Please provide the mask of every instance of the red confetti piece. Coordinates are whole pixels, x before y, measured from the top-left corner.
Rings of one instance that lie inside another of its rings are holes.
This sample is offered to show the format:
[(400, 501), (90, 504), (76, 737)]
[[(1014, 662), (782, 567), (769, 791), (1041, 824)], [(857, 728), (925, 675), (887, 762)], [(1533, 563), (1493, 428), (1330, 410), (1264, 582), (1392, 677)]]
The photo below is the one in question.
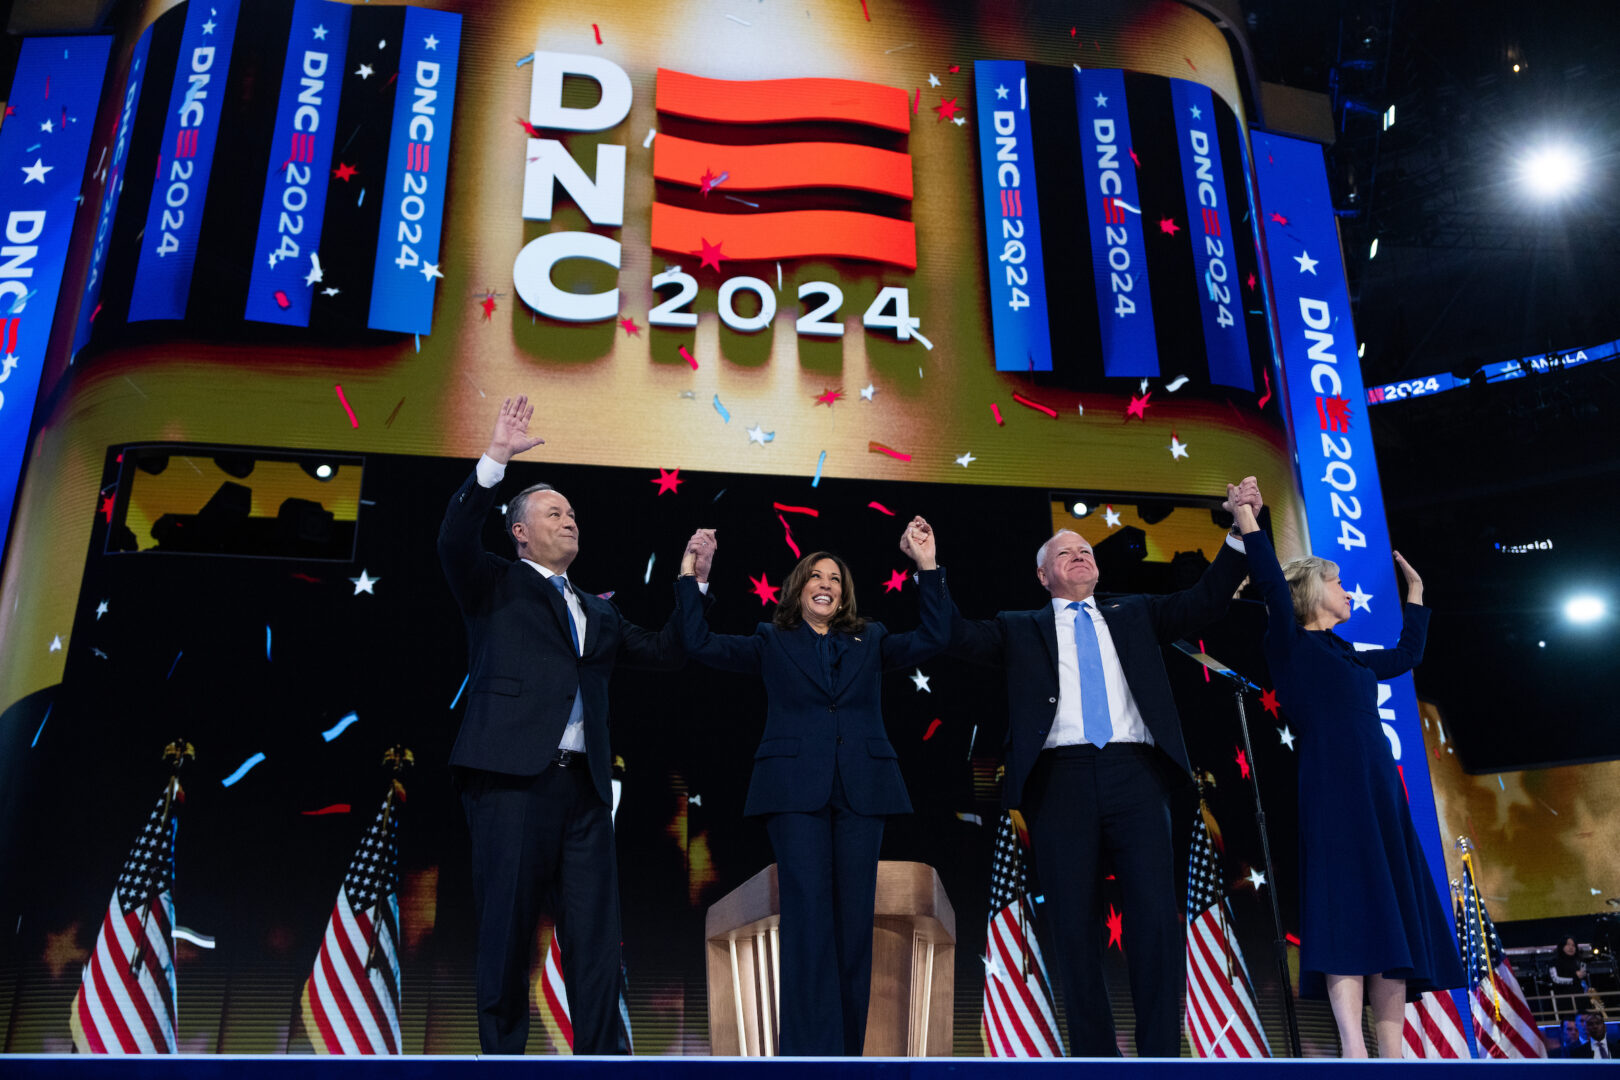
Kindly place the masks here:
[(1190, 68), (1195, 72), (1198, 70), (1196, 66), (1192, 60), (1188, 57), (1184, 56), (1184, 59)]
[(907, 579), (906, 573), (903, 569), (892, 571), (889, 579), (884, 585), (884, 589), (885, 593), (897, 591), (902, 591)]
[[(1201, 665), (1201, 669), (1203, 673), (1206, 684), (1211, 683), (1210, 672), (1207, 667)], [(1200, 639), (1198, 644), (1200, 653), (1208, 653), (1203, 639)], [(1172, 435), (1173, 441), (1176, 437), (1174, 431)]]
[(1299, 937), (1292, 933), (1288, 933), (1284, 935), (1286, 942), (1297, 947), (1301, 944)]
[(867, 0), (861, 0), (861, 4), (864, 16), (866, 21), (870, 22), (871, 20), (867, 5)]
[(918, 115), (920, 107), (920, 100), (921, 90), (919, 86), (916, 90), (911, 109), (912, 115)]
[(1286, 227), (1289, 223), (1288, 219), (1279, 213), (1273, 211), (1268, 216), (1270, 221)]
[(992, 402), (990, 406), (995, 423), (999, 426), (1004, 426), (1004, 420), (1002, 416), (997, 403)]
[(683, 344), (679, 348), (679, 355), (689, 363), (692, 370), (698, 370), (698, 363)]
[(868, 508), (874, 509), (888, 516), (895, 516), (895, 512), (878, 502), (874, 501), (868, 503)]
[(1133, 415), (1145, 421), (1145, 412), (1150, 406), (1149, 401), (1152, 391), (1138, 398), (1134, 393), (1126, 411), (1126, 422)]
[(332, 170), (333, 177), (348, 182), (358, 171), (355, 167), (345, 163), (340, 163), (339, 167)]
[(781, 512), (789, 512), (805, 514), (812, 517), (819, 517), (819, 510), (813, 508), (787, 505), (777, 502), (773, 504), (774, 509)]
[(403, 396), (396, 405), (385, 421), (385, 427), (390, 427), (397, 416), (405, 400)]
[(318, 584), (322, 584), (322, 579), (318, 577), (302, 572), (293, 572), (290, 576), (296, 579), (311, 583)]
[(1263, 708), (1274, 717), (1279, 717), (1279, 706), (1275, 690), (1273, 689), (1262, 690), (1261, 697), (1261, 703)]
[(601, 45), (604, 43), (603, 42), (598, 25), (593, 23), (592, 28), (595, 35), (596, 44)]
[(358, 429), (358, 421), (352, 408), (346, 398), (343, 389), (340, 384), (335, 384), (334, 389), (350, 420), (352, 428)]
[(718, 271), (721, 263), (726, 257), (723, 252), (722, 248), (724, 241), (719, 241), (712, 244), (704, 237), (700, 237), (701, 250), (690, 253), (700, 255), (700, 269), (711, 266)]
[(1247, 779), (1250, 775), (1250, 768), (1246, 754), (1242, 749), (1235, 748), (1235, 761), (1239, 768), (1241, 778)]
[(869, 441), (869, 452), (880, 453), (885, 454), (900, 461), (911, 462), (911, 455), (897, 451), (879, 442), (873, 441)]
[(1128, 154), (1136, 168), (1140, 169), (1141, 165), (1140, 161), (1133, 147), (1128, 149)]
[(496, 301), (493, 294), (487, 294), (480, 304), (483, 312), (483, 321), (492, 321), (492, 316), (497, 307)]
[(1178, 232), (1180, 227), (1173, 218), (1164, 218), (1159, 221), (1159, 226), (1162, 233), (1173, 236)]
[(785, 533), (785, 541), (793, 553), (796, 558), (801, 557), (801, 550), (794, 540), (792, 535), (791, 528), (786, 519), (782, 514), (778, 514), (779, 521), (782, 523)]
[(834, 389), (824, 389), (821, 394), (816, 396), (815, 401), (817, 405), (825, 404), (831, 407), (835, 402), (843, 397), (843, 393), (842, 388)]
[(89, 320), (93, 323), (95, 319), (102, 307), (102, 306), (99, 302), (93, 310)]
[(1257, 279), (1255, 274), (1251, 271), (1246, 280), (1246, 286), (1252, 291), (1256, 288)]
[(678, 487), (682, 480), (679, 476), (679, 468), (672, 470), (659, 469), (660, 476), (656, 478), (650, 478), (649, 482), (659, 485), (659, 489), (656, 494), (660, 496), (665, 493), (678, 493)]
[(779, 586), (770, 586), (766, 573), (762, 573), (757, 580), (750, 575), (749, 579), (753, 586), (753, 593), (760, 598), (763, 606), (778, 602)]
[(1052, 418), (1057, 418), (1058, 414), (1056, 410), (1038, 402), (1026, 398), (1016, 392), (1013, 396), (1014, 400), (1027, 407), (1043, 413)]
[(318, 809), (301, 812), (302, 816), (320, 816), (334, 814), (346, 814), (351, 812), (351, 805), (346, 803), (336, 803)]
[(619, 320), (620, 325), (630, 336), (639, 336), (640, 326), (634, 322), (633, 318), (626, 317)]
[(948, 73), (955, 74), (960, 72), (960, 65), (952, 64), (948, 69)]
[(524, 117), (518, 117), (516, 121), (524, 130), (527, 136), (531, 138), (544, 138), (543, 132)]
[(940, 121), (952, 120), (960, 108), (955, 97), (947, 99), (942, 96), (940, 104), (933, 108)]
[(115, 496), (104, 496), (101, 501), (101, 505), (98, 512), (102, 514), (109, 525), (111, 521)]
[(922, 741), (927, 741), (931, 739), (943, 722), (938, 718), (934, 718), (931, 722), (922, 738)]
[(1114, 905), (1110, 904), (1106, 923), (1109, 934), (1108, 947), (1119, 947), (1123, 952), (1122, 937), (1122, 914), (1114, 909)]
[(1403, 791), (1408, 804), (1410, 800), (1410, 794), (1406, 782), (1404, 774), (1404, 766), (1397, 764), (1397, 771), (1402, 781)]
[(1269, 380), (1269, 371), (1264, 369), (1262, 372), (1266, 392), (1257, 402), (1257, 407), (1263, 409), (1272, 397), (1272, 393)]
[(290, 301), (285, 292), (281, 290), (276, 290), (273, 295), (275, 302), (284, 310), (290, 308)]

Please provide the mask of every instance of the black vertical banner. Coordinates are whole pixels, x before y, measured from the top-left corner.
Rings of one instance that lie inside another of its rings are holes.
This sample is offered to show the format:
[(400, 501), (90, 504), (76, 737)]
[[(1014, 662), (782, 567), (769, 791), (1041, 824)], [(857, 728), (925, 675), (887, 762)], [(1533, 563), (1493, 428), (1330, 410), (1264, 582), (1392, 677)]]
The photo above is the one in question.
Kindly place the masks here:
[(1245, 147), (1234, 116), (1226, 112), (1224, 103), (1216, 99), (1220, 120), (1216, 125), (1226, 191), (1232, 195), (1243, 191), (1246, 197), (1241, 204), (1234, 198), (1230, 198), (1231, 243), (1237, 279), (1236, 299), (1240, 298), (1247, 331), (1256, 397), (1264, 397), (1270, 386), (1273, 400), (1267, 404), (1281, 409), (1270, 374), (1272, 359), (1271, 332), (1265, 309), (1265, 292), (1259, 269), (1256, 241), (1255, 199), (1246, 182), (1251, 155)]
[(1065, 386), (1096, 385), (1102, 374), (1098, 319), (1090, 272), (1092, 256), (1083, 200), (1078, 191), (1083, 179), (1073, 69), (1027, 63), (1034, 163), (1043, 196), (1040, 207), (1052, 361), (1051, 375), (1034, 376), (1037, 384), (1049, 382)]
[[(365, 332), (369, 313), (379, 223), (385, 200), (385, 180), (405, 16), (404, 7), (356, 7), (352, 13), (329, 185), (321, 233), (322, 281), (317, 285), (309, 325), (324, 336), (338, 333), (349, 335)], [(357, 72), (370, 71), (363, 79)]]

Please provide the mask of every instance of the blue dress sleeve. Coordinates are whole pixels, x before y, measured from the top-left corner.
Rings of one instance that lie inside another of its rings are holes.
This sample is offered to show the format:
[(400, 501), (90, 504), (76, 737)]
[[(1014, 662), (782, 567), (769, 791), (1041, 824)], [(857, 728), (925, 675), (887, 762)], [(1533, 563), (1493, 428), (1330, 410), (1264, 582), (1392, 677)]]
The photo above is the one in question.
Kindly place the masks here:
[(951, 642), (953, 606), (946, 587), (943, 567), (919, 572), (920, 622), (918, 630), (901, 633), (884, 634), (880, 646), (883, 665), (888, 670), (915, 665), (930, 659), (944, 651)]
[(1426, 642), (1426, 634), (1431, 612), (1427, 607), (1408, 603), (1403, 606), (1403, 627), (1399, 641), (1393, 649), (1368, 651), (1358, 654), (1363, 663), (1381, 680), (1390, 679), (1405, 673), (1421, 662)]
[(706, 620), (702, 595), (694, 577), (680, 577), (676, 584), (676, 608), (675, 617), (678, 621), (680, 639), (688, 656), (707, 666), (722, 670), (758, 674), (761, 669), (765, 641), (764, 634), (770, 631), (764, 623), (755, 635), (721, 635), (711, 633)]
[(1269, 539), (1263, 531), (1257, 530), (1243, 535), (1251, 578), (1261, 593), (1268, 615), (1268, 633), (1274, 642), (1283, 643), (1304, 632), (1294, 614), (1292, 595)]

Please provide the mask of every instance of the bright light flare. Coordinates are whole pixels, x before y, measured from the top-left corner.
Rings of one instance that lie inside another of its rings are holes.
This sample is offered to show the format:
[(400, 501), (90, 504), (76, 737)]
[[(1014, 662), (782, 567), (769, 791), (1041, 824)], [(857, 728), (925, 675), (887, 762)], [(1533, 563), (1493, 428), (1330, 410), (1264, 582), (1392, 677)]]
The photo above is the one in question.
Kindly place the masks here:
[(1531, 193), (1543, 199), (1554, 199), (1568, 193), (1579, 184), (1584, 170), (1581, 158), (1567, 146), (1555, 145), (1536, 150), (1521, 165), (1521, 179)]
[(1580, 625), (1595, 623), (1607, 615), (1607, 607), (1603, 600), (1598, 597), (1590, 595), (1579, 595), (1569, 599), (1564, 606), (1564, 615), (1570, 622)]

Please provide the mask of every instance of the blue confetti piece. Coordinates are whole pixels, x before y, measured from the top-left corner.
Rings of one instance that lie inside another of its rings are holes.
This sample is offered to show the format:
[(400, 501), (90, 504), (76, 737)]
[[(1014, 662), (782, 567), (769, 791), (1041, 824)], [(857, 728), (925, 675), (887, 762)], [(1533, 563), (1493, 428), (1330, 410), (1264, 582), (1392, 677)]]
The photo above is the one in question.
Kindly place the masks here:
[(25, 152), (32, 152), (38, 150), (43, 143), (37, 143), (27, 148), (26, 148)]
[(823, 467), (828, 453), (824, 449), (819, 455), (814, 477), (811, 485), (813, 488), (818, 487), (822, 474)]
[(48, 706), (38, 730), (31, 743), (31, 749), (37, 745), (41, 734), (54, 706), (54, 701)]
[(266, 658), (267, 662), (272, 662), (272, 628), (268, 623), (266, 626)]
[(729, 423), (731, 418), (729, 412), (721, 402), (717, 393), (716, 393), (713, 400), (714, 409), (721, 415), (725, 423)]
[(1498, 781), (1500, 789), (1505, 792), (1505, 785), (1500, 774), (1498, 774)]
[(470, 676), (470, 671), (464, 678), (462, 683), (448, 709), (453, 711), (466, 687)]
[(266, 756), (263, 752), (258, 752), (247, 759), (229, 776), (222, 781), (222, 786), (230, 787), (240, 780), (255, 766), (265, 760)]
[(415, 351), (420, 354), (420, 337), (419, 333), (414, 335), (415, 342)]
[(177, 653), (177, 655), (166, 678), (166, 679), (171, 678), (177, 666), (179, 661), (183, 655), (183, 650)]
[(517, 60), (515, 65), (518, 69), (533, 62), (534, 57), (533, 52)]
[(363, 187), (360, 191), (357, 201), (357, 207), (362, 206), (366, 189)]
[(650, 584), (650, 580), (656, 557), (656, 552), (649, 556), (644, 576), (644, 584)]
[(358, 713), (351, 712), (339, 720), (334, 726), (322, 732), (323, 741), (330, 742), (339, 736), (350, 726), (359, 720)]

